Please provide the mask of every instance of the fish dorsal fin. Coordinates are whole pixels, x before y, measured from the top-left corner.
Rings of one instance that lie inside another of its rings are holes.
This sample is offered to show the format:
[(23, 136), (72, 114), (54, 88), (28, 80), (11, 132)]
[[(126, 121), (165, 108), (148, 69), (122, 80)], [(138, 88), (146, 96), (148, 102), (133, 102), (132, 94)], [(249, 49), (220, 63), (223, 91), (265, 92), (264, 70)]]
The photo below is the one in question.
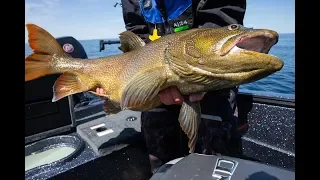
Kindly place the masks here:
[(137, 35), (132, 32), (128, 31), (127, 31), (120, 33), (120, 37), (119, 35), (121, 46), (119, 48), (120, 50), (124, 52), (128, 52), (143, 46), (145, 46), (145, 42)]

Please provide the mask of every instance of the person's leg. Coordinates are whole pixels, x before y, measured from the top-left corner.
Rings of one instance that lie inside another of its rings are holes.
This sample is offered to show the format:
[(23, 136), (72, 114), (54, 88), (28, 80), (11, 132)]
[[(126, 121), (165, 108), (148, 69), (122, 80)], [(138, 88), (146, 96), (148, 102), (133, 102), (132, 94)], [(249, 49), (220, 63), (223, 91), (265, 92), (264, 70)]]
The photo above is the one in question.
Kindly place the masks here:
[[(182, 134), (180, 125), (178, 121), (179, 112), (180, 112), (181, 105), (163, 105), (163, 106), (141, 113), (141, 131), (146, 143), (149, 153), (149, 157), (153, 172), (159, 167), (163, 164), (175, 158), (181, 157), (183, 155), (182, 150), (185, 150), (185, 147), (182, 148), (180, 139), (187, 137)], [(96, 94), (103, 94), (106, 92), (101, 88), (96, 88)], [(108, 109), (103, 109), (107, 112), (110, 111), (112, 107), (108, 107)]]
[(146, 143), (147, 149), (148, 149), (151, 167), (151, 171), (154, 173), (160, 166), (167, 162), (171, 160), (182, 156), (180, 149), (180, 126), (178, 120), (179, 110), (180, 106), (171, 106), (170, 108), (166, 108), (162, 107), (151, 110), (147, 112), (143, 112), (141, 115), (141, 131)]
[(201, 103), (202, 113), (212, 115), (222, 119), (222, 121), (215, 120), (203, 118), (200, 126), (199, 133), (199, 137), (196, 149), (196, 152), (210, 155), (211, 154), (219, 154), (230, 155), (235, 153), (235, 147), (233, 146), (234, 142), (233, 138), (236, 132), (237, 118), (236, 98), (237, 92), (237, 88), (233, 88), (230, 90), (225, 90), (213, 92), (208, 92)]

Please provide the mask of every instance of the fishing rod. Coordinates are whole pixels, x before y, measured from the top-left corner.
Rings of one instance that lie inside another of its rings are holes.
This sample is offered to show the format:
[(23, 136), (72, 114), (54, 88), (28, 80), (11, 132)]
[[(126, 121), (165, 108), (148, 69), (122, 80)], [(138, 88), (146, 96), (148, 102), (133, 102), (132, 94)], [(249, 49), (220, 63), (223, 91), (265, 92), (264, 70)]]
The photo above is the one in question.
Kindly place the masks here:
[(114, 5), (115, 8), (118, 4), (119, 5), (122, 7), (122, 3), (118, 3), (118, 2)]

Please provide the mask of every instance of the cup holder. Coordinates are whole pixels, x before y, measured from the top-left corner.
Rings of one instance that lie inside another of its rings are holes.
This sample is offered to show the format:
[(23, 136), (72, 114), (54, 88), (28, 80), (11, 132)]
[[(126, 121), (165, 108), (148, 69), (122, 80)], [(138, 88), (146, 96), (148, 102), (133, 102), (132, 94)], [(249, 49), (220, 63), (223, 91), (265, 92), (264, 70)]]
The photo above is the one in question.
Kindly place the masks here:
[(39, 141), (25, 146), (25, 172), (31, 171), (37, 168), (42, 168), (46, 166), (52, 166), (56, 165), (60, 163), (65, 163), (71, 160), (79, 155), (83, 151), (85, 144), (83, 140), (75, 136), (64, 135), (52, 137), (45, 139)]

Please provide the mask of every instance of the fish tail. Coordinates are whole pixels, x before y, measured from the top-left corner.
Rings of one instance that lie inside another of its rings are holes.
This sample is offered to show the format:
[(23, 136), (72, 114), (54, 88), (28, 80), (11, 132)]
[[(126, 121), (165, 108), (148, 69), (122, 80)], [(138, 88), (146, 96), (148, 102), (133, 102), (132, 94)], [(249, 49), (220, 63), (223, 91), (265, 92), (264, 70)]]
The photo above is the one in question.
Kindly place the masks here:
[(25, 61), (25, 81), (29, 81), (44, 76), (52, 74), (61, 73), (56, 71), (53, 67), (54, 63), (58, 58), (56, 57), (70, 57), (62, 48), (60, 44), (56, 40), (54, 37), (45, 30), (40, 27), (33, 24), (26, 24), (28, 31), (29, 44), (34, 53), (27, 57)]

